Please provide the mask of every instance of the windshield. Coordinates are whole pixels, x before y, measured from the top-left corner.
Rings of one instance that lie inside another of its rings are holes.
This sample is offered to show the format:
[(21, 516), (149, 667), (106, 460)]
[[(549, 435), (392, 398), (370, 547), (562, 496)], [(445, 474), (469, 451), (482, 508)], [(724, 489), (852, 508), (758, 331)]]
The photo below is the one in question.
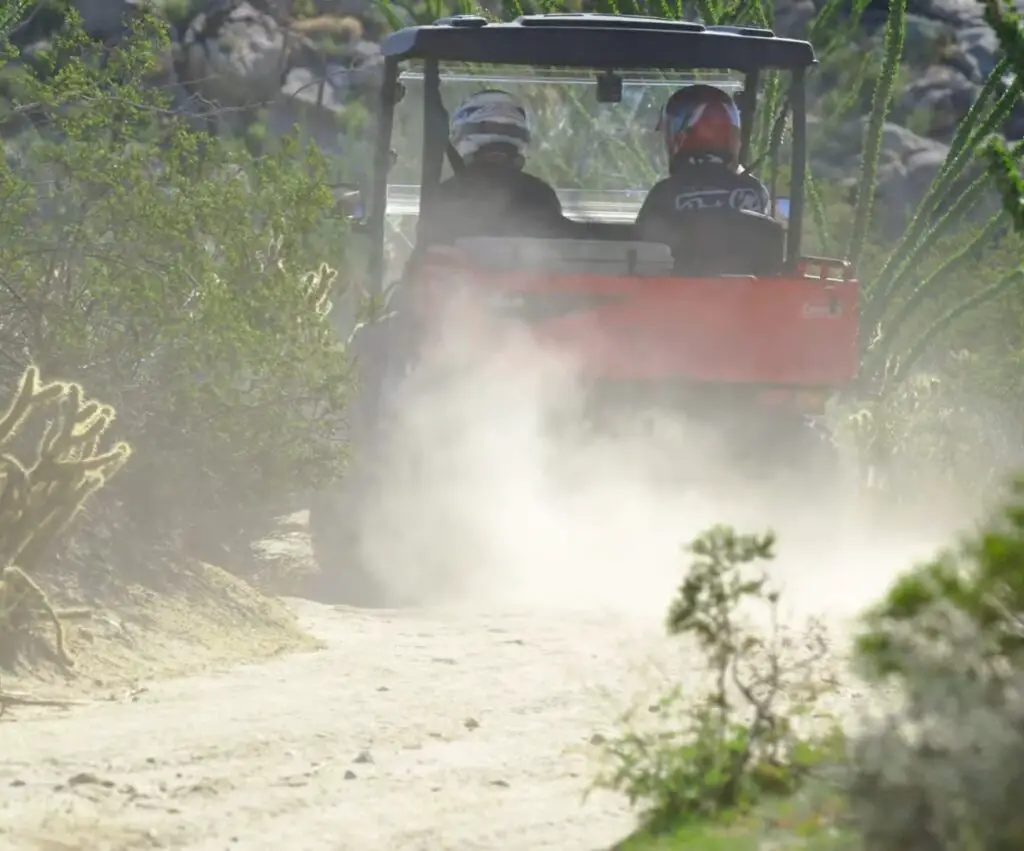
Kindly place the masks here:
[[(660, 110), (673, 90), (697, 81), (717, 86), (735, 96), (742, 87), (742, 76), (725, 72), (623, 72), (623, 90), (621, 103), (598, 103), (596, 71), (483, 67), (448, 64), (441, 67), (441, 96), (450, 115), (467, 96), (486, 88), (500, 88), (520, 98), (530, 113), (534, 133), (524, 170), (546, 180), (558, 191), (567, 216), (632, 221), (650, 187), (668, 171), (661, 135), (657, 132)], [(417, 214), (422, 154), (424, 88), (422, 70), (413, 67), (400, 76), (406, 94), (396, 108), (392, 144), (398, 159), (388, 178), (388, 214), (405, 216)], [(443, 178), (451, 175), (446, 161)]]

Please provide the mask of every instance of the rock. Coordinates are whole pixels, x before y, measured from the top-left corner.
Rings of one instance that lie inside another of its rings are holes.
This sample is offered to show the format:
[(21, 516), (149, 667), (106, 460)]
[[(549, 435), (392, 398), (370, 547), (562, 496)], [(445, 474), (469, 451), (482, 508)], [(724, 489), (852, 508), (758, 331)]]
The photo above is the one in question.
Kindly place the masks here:
[(304, 67), (296, 67), (288, 71), (280, 91), (285, 98), (297, 99), (309, 105), (332, 112), (342, 112), (344, 108), (344, 97), (348, 81), (343, 75), (345, 69), (340, 69), (317, 76), (311, 69)]
[(955, 50), (950, 57), (950, 61), (955, 55), (958, 66), (962, 65), (968, 69), (965, 73), (974, 83), (981, 83), (991, 72), (997, 63), (1000, 55), (998, 40), (991, 28), (986, 25), (964, 28), (957, 32)]
[(101, 778), (94, 774), (89, 772), (82, 772), (70, 777), (67, 781), (67, 786), (72, 787), (83, 785), (99, 785), (108, 788), (112, 788), (117, 784), (107, 779)]
[(1003, 134), (1009, 141), (1018, 141), (1024, 138), (1024, 106), (1018, 104), (1011, 112), (1002, 129)]
[(954, 27), (944, 22), (913, 14), (907, 14), (904, 50), (904, 61), (917, 66), (928, 66), (939, 62), (956, 41), (956, 32)]
[[(941, 164), (948, 152), (948, 146), (935, 140), (921, 136), (904, 127), (888, 122), (883, 128), (880, 164), (880, 172), (888, 172), (890, 177), (879, 177), (882, 181), (894, 179), (898, 175), (916, 182), (921, 173), (930, 171), (933, 163)], [(859, 121), (862, 134), (867, 124), (866, 116)]]
[(324, 15), (363, 17), (372, 11), (375, 5), (373, 0), (314, 0), (314, 5), (318, 12)]
[(369, 94), (376, 94), (383, 82), (383, 73), (384, 61), (378, 45), (372, 42), (361, 40), (352, 45), (350, 63), (345, 71), (347, 91), (353, 96), (360, 97)]
[(908, 5), (908, 12), (929, 19), (946, 23), (954, 27), (960, 27), (978, 23), (982, 20), (982, 5), (975, 0), (909, 0)]
[(73, 6), (80, 15), (82, 19), (83, 28), (90, 36), (102, 38), (121, 32), (124, 28), (124, 19), (138, 7), (132, 0), (74, 0)]
[[(938, 141), (921, 136), (902, 126), (888, 122), (883, 128), (879, 165), (876, 216), (881, 216), (880, 222), (890, 233), (902, 228), (941, 166), (948, 152), (948, 146)], [(841, 127), (814, 153), (813, 164), (815, 172), (819, 177), (855, 185), (863, 139), (868, 119), (864, 116)]]
[(788, 2), (777, 2), (775, 7), (774, 30), (779, 35), (791, 38), (802, 38), (806, 37), (808, 27), (817, 12), (814, 0), (788, 0)]
[(224, 106), (247, 106), (259, 103), (269, 103), (279, 96), (287, 63), (288, 41), (286, 32), (271, 15), (260, 11), (248, 2), (242, 0), (215, 12), (198, 14), (190, 23), (181, 42), (184, 68), (183, 80), (203, 97)]
[(291, 30), (315, 42), (319, 41), (336, 44), (346, 45), (361, 40), (364, 35), (364, 27), (360, 19), (352, 16), (324, 15), (314, 18), (304, 18), (294, 21), (290, 26)]
[(279, 94), (271, 106), (267, 118), (267, 130), (269, 138), (278, 138), (299, 127), (303, 138), (313, 143), (328, 157), (335, 158), (352, 153), (357, 141), (341, 132), (341, 119), (348, 101), (375, 96), (382, 82), (383, 63), (378, 45), (361, 38), (361, 28), (356, 20), (324, 17), (295, 23), (291, 28), (295, 35), (289, 51), (289, 68), (284, 77)]
[(894, 232), (902, 230), (945, 160), (947, 149), (942, 146), (934, 148), (929, 147), (910, 153), (902, 161), (892, 161), (879, 170), (877, 196), (878, 212), (882, 217), (881, 223), (887, 231)]
[(926, 122), (928, 135), (937, 138), (951, 137), (960, 121), (969, 111), (980, 90), (980, 86), (972, 82), (959, 71), (947, 66), (932, 66), (919, 78), (910, 83), (900, 94), (895, 102), (891, 117), (896, 122), (905, 123), (916, 115)]

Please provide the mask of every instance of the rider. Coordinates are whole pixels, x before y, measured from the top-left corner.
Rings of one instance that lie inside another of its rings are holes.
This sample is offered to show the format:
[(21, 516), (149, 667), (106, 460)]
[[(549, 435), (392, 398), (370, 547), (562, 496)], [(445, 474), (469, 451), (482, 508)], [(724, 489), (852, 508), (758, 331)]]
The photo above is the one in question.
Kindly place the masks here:
[(652, 187), (637, 217), (638, 226), (653, 217), (669, 223), (678, 214), (694, 210), (730, 208), (768, 213), (770, 205), (769, 193), (761, 181), (743, 169), (739, 162), (741, 143), (741, 118), (737, 105), (725, 91), (709, 85), (697, 84), (678, 89), (665, 104), (659, 128), (663, 134), (669, 161), (669, 176)]
[(561, 204), (556, 193), (547, 183), (523, 171), (526, 149), (531, 139), (530, 121), (524, 106), (510, 93), (499, 90), (484, 90), (471, 95), (458, 107), (451, 119), (450, 142), (462, 160), (463, 168), (436, 187), (430, 213), (419, 222), (419, 242), (449, 242), (458, 237), (474, 235), (505, 235), (511, 232), (540, 235), (563, 222)]

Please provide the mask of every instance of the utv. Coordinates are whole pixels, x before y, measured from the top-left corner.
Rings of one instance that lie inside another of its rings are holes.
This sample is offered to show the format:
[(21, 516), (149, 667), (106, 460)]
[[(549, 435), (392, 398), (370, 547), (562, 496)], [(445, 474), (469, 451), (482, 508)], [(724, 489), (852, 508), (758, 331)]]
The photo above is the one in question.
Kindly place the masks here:
[[(527, 324), (538, 345), (572, 355), (591, 391), (594, 414), (619, 407), (667, 406), (720, 422), (747, 456), (785, 467), (828, 449), (813, 425), (831, 395), (855, 379), (858, 367), (858, 284), (845, 261), (808, 256), (801, 251), (807, 153), (805, 76), (816, 60), (810, 43), (776, 37), (770, 30), (625, 16), (554, 12), (497, 24), (477, 16), (457, 16), (394, 32), (381, 46), (385, 58), (373, 172), (360, 229), (369, 241), (368, 291), (387, 306), (352, 337), (361, 386), (350, 421), (354, 469), (338, 493), (320, 495), (310, 514), (311, 537), (321, 571), (318, 594), (363, 604), (381, 602), (360, 564), (358, 503), (371, 483), (376, 438), (385, 423), (389, 388), (412, 368), (448, 294), (455, 288), (471, 288), (491, 315)], [(694, 80), (719, 86), (733, 94), (742, 115), (742, 162), (748, 163), (758, 107), (764, 72), (777, 70), (784, 81), (781, 120), (791, 120), (787, 163), (759, 164), (772, 189), (773, 215), (736, 210), (698, 210), (665, 244), (637, 241), (633, 221), (647, 191), (665, 172), (660, 138), (653, 130), (656, 115), (672, 91)], [(565, 210), (565, 228), (541, 240), (511, 236), (457, 240), (453, 245), (415, 246), (415, 218), (430, 216), (432, 189), (462, 163), (448, 140), (448, 111), (475, 90), (500, 87), (521, 97), (533, 113), (534, 137), (526, 169), (555, 185)], [(788, 176), (788, 192), (776, 194), (779, 173)]]

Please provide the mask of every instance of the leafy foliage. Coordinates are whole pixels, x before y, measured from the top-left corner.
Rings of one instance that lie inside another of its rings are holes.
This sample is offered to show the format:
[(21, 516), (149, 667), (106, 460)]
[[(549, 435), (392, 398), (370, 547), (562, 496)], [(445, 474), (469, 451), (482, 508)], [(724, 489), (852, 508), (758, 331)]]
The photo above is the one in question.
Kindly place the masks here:
[[(676, 837), (702, 838), (710, 848), (715, 826), (728, 827), (729, 847), (754, 848), (750, 838), (767, 835), (757, 822), (766, 811), (764, 796), (785, 795), (797, 811), (808, 780), (828, 792), (827, 821), (807, 823), (806, 841), (823, 848), (868, 848), (880, 851), (1008, 851), (1024, 842), (1024, 823), (1017, 807), (1024, 784), (1024, 481), (1019, 481), (1003, 511), (960, 545), (901, 577), (880, 603), (868, 612), (855, 648), (861, 671), (879, 692), (847, 736), (836, 731), (817, 737), (805, 722), (831, 681), (816, 667), (822, 659), (796, 661), (792, 650), (754, 640), (737, 626), (742, 603), (760, 603), (773, 612), (778, 598), (764, 586), (764, 574), (742, 568), (771, 556), (772, 536), (741, 536), (726, 528), (712, 529), (696, 540), (690, 550), (698, 556), (671, 606), (669, 626), (692, 636), (708, 661), (714, 683), (706, 695), (684, 707), (678, 689), (658, 708), (671, 710), (669, 732), (624, 734), (608, 746), (616, 770), (599, 781), (649, 805), (643, 827), (622, 848), (685, 847)], [(782, 847), (806, 847), (791, 831), (772, 843)], [(644, 839), (668, 830), (674, 838), (662, 844)], [(750, 676), (761, 684), (757, 691), (744, 688)], [(743, 815), (761, 801), (756, 818)], [(776, 748), (784, 731), (783, 760)], [(763, 713), (763, 698), (774, 700)]]
[[(1019, 151), (1011, 151), (1003, 141), (997, 137), (990, 140), (988, 150), (989, 170), (999, 188), (1005, 208), (1011, 217), (1017, 230), (1024, 230), (1024, 179), (1021, 178), (1016, 155)], [(994, 31), (1006, 56), (1003, 64), (1010, 67), (1018, 78), (1024, 76), (1024, 31), (1014, 8), (1000, 0), (984, 0), (985, 18)]]
[(870, 112), (865, 135), (855, 217), (846, 258), (856, 265), (861, 258), (870, 223), (876, 184), (878, 163), (881, 151), (883, 124), (890, 111), (894, 90), (894, 85), (904, 44), (907, 6), (906, 0), (898, 0), (889, 3), (885, 35), (885, 50), (882, 69), (874, 87)]
[(1019, 482), (1002, 514), (956, 548), (902, 576), (882, 601), (869, 612), (857, 648), (860, 665), (873, 681), (897, 686), (899, 701), (895, 708), (874, 720), (854, 742), (848, 797), (867, 846), (882, 851), (901, 849), (1006, 849), (1019, 847), (1024, 839), (1024, 825), (1016, 805), (1024, 785), (1024, 482)]
[(149, 15), (135, 19), (132, 32), (111, 49), (91, 43), (72, 18), (41, 60), (44, 74), (22, 74), (6, 121), (22, 129), (14, 140), (18, 157), (0, 162), (0, 309), (3, 327), (0, 372), (9, 381), (29, 362), (87, 385), (115, 404), (138, 458), (109, 492), (146, 537), (186, 532), (197, 539), (223, 540), (226, 529), (239, 529), (252, 511), (275, 510), (339, 471), (344, 457), (336, 434), (348, 383), (348, 366), (325, 317), (335, 273), (315, 258), (336, 256), (345, 228), (333, 215), (334, 202), (326, 183), (324, 158), (291, 142), (258, 158), (230, 140), (209, 135), (172, 111), (164, 93), (151, 85), (168, 45), (166, 25)]
[(903, 575), (881, 603), (867, 615), (868, 630), (858, 640), (859, 653), (873, 675), (906, 674), (908, 669), (898, 656), (901, 635), (910, 629), (922, 640), (940, 642), (941, 634), (928, 627), (923, 633), (919, 620), (937, 605), (952, 607), (973, 623), (1000, 656), (1015, 660), (1024, 650), (1024, 635), (1017, 630), (1013, 621), (1024, 609), (1024, 481), (1018, 481), (1012, 491), (1012, 500), (999, 519), (953, 550)]
[[(644, 826), (650, 833), (750, 806), (763, 797), (790, 794), (832, 755), (839, 741), (806, 728), (815, 719), (820, 699), (831, 690), (831, 679), (824, 663), (826, 648), (823, 626), (815, 622), (798, 640), (788, 635), (778, 620), (779, 594), (769, 587), (766, 573), (752, 565), (773, 558), (773, 536), (739, 535), (729, 527), (716, 527), (695, 538), (688, 550), (695, 557), (669, 609), (668, 633), (694, 640), (711, 674), (711, 687), (695, 699), (677, 687), (658, 703), (658, 715), (668, 719), (669, 729), (650, 732), (631, 730), (606, 744), (610, 767), (596, 785), (624, 792), (633, 803), (645, 802)], [(768, 624), (766, 629), (754, 627), (748, 609), (753, 605)], [(624, 719), (631, 724), (635, 713)]]

